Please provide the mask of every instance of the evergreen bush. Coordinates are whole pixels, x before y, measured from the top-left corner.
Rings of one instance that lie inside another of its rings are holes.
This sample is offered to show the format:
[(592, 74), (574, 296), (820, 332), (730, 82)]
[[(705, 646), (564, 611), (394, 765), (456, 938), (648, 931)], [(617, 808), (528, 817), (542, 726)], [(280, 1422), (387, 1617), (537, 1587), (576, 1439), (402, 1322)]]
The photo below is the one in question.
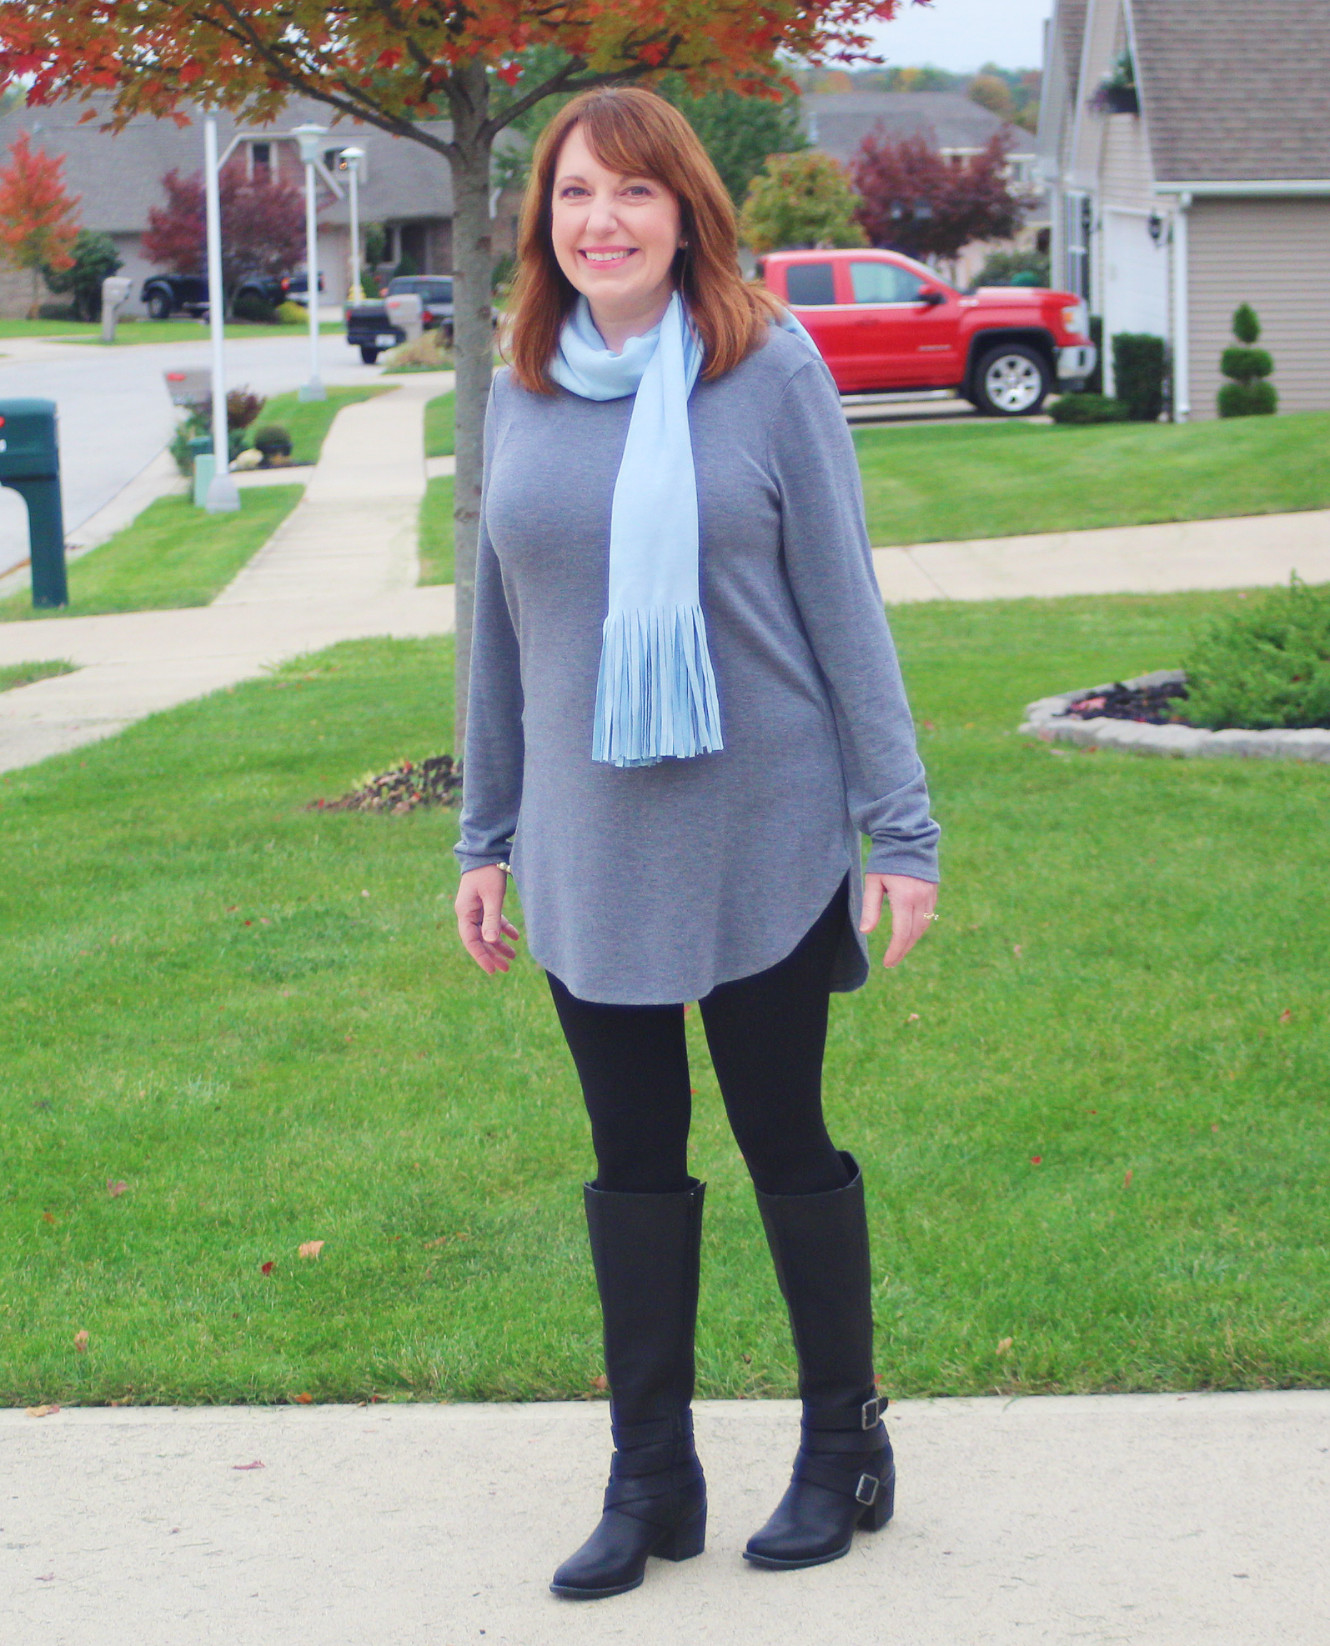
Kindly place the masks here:
[(1237, 727), (1252, 729), (1330, 727), (1330, 585), (1308, 586), (1295, 576), (1288, 587), (1274, 590), (1242, 612), (1213, 622), (1183, 663), (1187, 679), (1187, 719), (1193, 724), (1214, 729)]
[(270, 461), (274, 457), (290, 457), (293, 447), (292, 438), (287, 428), (281, 425), (267, 424), (256, 429), (252, 437), (252, 446)]
[(1126, 406), (1128, 421), (1157, 422), (1164, 408), (1168, 368), (1168, 351), (1164, 338), (1144, 333), (1118, 333), (1112, 339), (1116, 398)]
[(1275, 414), (1278, 402), (1277, 391), (1268, 379), (1273, 370), (1273, 360), (1268, 351), (1254, 347), (1260, 336), (1260, 320), (1249, 304), (1243, 302), (1234, 313), (1232, 327), (1238, 346), (1228, 345), (1221, 357), (1221, 372), (1230, 380), (1221, 386), (1216, 400), (1220, 418)]
[(1048, 413), (1054, 423), (1065, 425), (1083, 425), (1121, 422), (1128, 418), (1128, 407), (1119, 400), (1088, 391), (1063, 395), (1049, 406)]

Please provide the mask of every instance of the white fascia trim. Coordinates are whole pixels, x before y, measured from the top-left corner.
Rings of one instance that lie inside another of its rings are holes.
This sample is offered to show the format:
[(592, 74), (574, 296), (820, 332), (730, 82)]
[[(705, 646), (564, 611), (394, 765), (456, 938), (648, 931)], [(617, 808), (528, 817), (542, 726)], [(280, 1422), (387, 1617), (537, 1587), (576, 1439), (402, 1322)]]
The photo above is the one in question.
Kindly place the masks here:
[(1194, 196), (1263, 196), (1296, 195), (1307, 196), (1330, 195), (1330, 179), (1273, 179), (1269, 180), (1193, 181), (1160, 181), (1155, 184), (1156, 192), (1163, 194), (1186, 194)]

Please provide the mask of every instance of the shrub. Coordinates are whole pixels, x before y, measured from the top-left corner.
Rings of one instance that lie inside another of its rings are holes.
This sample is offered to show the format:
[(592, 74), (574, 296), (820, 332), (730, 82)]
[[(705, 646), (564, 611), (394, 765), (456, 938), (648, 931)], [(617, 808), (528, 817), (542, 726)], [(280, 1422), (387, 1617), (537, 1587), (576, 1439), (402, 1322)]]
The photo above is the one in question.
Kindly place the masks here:
[(1096, 362), (1094, 368), (1085, 381), (1085, 390), (1090, 393), (1103, 394), (1104, 341), (1103, 334), (1103, 318), (1099, 315), (1091, 315), (1089, 324), (1090, 338), (1096, 352)]
[(275, 318), (278, 323), (285, 325), (300, 325), (304, 326), (308, 324), (308, 313), (305, 307), (288, 299), (280, 304), (275, 311)]
[(252, 289), (239, 293), (233, 304), (232, 309), (233, 317), (237, 320), (253, 323), (272, 324), (276, 322), (277, 312), (276, 307)]
[(975, 278), (973, 287), (1026, 285), (1047, 288), (1050, 284), (1050, 258), (1048, 253), (1032, 249), (990, 252)]
[(293, 445), (289, 431), (283, 425), (264, 425), (256, 429), (252, 437), (252, 446), (267, 459), (277, 456), (290, 456)]
[(435, 327), (423, 332), (420, 338), (397, 346), (385, 355), (385, 372), (400, 374), (448, 369), (452, 362), (450, 354), (444, 349), (439, 329)]
[(115, 274), (123, 265), (114, 241), (107, 235), (80, 229), (71, 249), (73, 261), (66, 269), (43, 265), (43, 274), (49, 289), (55, 294), (72, 294), (74, 318), (97, 321), (101, 316), (101, 283), (104, 278)]
[(1049, 406), (1049, 416), (1055, 423), (1065, 425), (1086, 425), (1125, 421), (1128, 415), (1128, 408), (1120, 401), (1097, 393), (1080, 392), (1063, 395)]
[(1276, 589), (1241, 613), (1213, 622), (1184, 661), (1188, 691), (1188, 719), (1194, 724), (1211, 728), (1240, 727), (1252, 729), (1330, 727), (1330, 585), (1311, 587), (1294, 577), (1288, 588)]
[(250, 426), (257, 418), (266, 402), (264, 398), (243, 387), (229, 390), (226, 401), (228, 428), (234, 430), (242, 430)]
[(1227, 346), (1221, 357), (1221, 372), (1230, 380), (1222, 385), (1217, 396), (1217, 408), (1220, 418), (1275, 414), (1278, 402), (1277, 390), (1267, 380), (1274, 369), (1272, 357), (1267, 351), (1254, 347), (1260, 336), (1260, 321), (1250, 305), (1244, 302), (1233, 312), (1232, 329), (1238, 345)]
[(1119, 333), (1112, 340), (1116, 397), (1126, 406), (1128, 421), (1157, 422), (1163, 410), (1168, 372), (1168, 349), (1163, 338), (1149, 334)]

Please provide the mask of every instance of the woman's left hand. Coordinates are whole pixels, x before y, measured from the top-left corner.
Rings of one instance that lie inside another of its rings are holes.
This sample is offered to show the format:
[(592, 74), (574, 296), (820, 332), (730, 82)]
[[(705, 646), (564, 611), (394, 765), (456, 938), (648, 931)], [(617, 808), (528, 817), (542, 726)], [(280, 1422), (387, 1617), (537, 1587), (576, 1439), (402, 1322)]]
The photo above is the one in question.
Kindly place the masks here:
[(863, 907), (859, 930), (866, 935), (877, 927), (885, 897), (890, 906), (892, 934), (883, 962), (888, 969), (902, 961), (933, 919), (938, 890), (935, 884), (904, 875), (867, 873), (865, 877)]

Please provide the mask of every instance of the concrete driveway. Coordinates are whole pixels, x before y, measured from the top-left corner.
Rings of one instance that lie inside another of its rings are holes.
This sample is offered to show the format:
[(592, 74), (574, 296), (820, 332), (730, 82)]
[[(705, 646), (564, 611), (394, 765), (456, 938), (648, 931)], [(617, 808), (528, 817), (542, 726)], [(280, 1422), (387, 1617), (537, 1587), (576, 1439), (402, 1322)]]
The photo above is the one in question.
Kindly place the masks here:
[[(211, 358), (206, 329), (195, 322), (180, 322), (180, 342), (103, 349), (100, 345), (0, 338), (0, 398), (38, 397), (54, 400), (58, 406), (65, 529), (71, 534), (141, 472), (170, 440), (177, 420), (165, 387), (164, 373), (171, 368), (207, 368)], [(227, 343), (227, 383), (271, 395), (296, 388), (308, 377), (308, 336), (284, 336)], [(364, 365), (342, 336), (326, 335), (320, 339), (321, 374), (327, 384), (356, 384), (376, 380), (381, 369)], [(0, 575), (28, 556), (26, 507), (15, 492), (0, 488)]]

